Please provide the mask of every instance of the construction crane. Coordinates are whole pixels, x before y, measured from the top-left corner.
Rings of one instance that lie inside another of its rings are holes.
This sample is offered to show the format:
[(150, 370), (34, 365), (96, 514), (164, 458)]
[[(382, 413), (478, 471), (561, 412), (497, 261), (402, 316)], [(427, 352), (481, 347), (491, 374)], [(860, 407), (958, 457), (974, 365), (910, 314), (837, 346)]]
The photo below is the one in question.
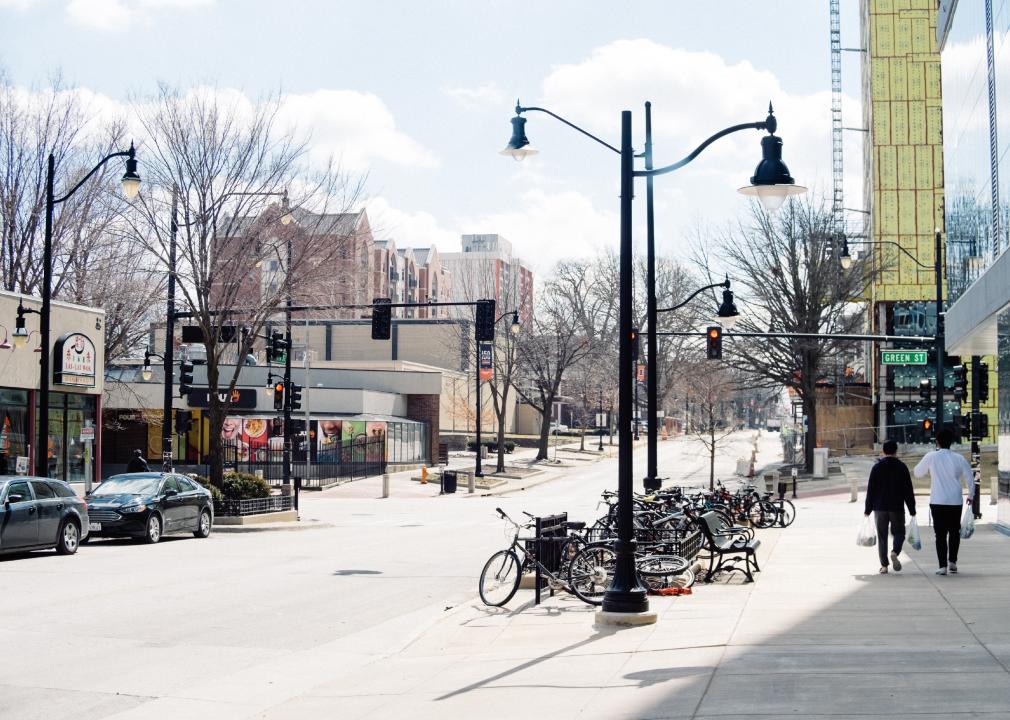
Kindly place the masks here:
[(836, 245), (845, 232), (843, 181), (844, 183), (842, 107), (841, 52), (840, 11), (840, 0), (829, 0), (830, 16), (831, 80), (832, 97), (831, 104), (832, 144), (832, 174), (833, 186), (832, 209), (832, 233), (835, 240), (832, 244)]

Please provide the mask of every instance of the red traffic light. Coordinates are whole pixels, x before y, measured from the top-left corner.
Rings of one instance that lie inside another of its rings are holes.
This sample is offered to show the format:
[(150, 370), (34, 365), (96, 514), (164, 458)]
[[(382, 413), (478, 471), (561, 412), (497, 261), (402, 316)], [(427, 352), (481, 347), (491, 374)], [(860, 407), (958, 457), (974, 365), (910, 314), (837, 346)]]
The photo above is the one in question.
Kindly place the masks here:
[(706, 336), (707, 344), (707, 358), (710, 360), (718, 360), (722, 359), (722, 328), (719, 326), (711, 326), (707, 328)]

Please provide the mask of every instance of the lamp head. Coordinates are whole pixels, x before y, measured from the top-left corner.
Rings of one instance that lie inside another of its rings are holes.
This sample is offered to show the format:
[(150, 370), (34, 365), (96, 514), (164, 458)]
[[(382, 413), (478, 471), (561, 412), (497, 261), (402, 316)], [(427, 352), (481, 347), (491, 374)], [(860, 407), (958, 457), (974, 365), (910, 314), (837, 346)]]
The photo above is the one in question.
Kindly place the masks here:
[(528, 156), (533, 155), (539, 152), (531, 147), (525, 133), (525, 129), (526, 119), (519, 114), (520, 107), (517, 101), (516, 116), (511, 119), (512, 129), (512, 135), (504, 149), (500, 151), (500, 154), (513, 157), (517, 162)]
[(128, 200), (134, 199), (139, 192), (141, 182), (141, 178), (137, 172), (137, 162), (135, 158), (135, 151), (134, 144), (131, 142), (129, 153), (126, 163), (126, 171), (121, 181), (122, 188), (125, 196)]
[(19, 305), (15, 328), (13, 335), (14, 347), (17, 348), (22, 348), (26, 344), (30, 334), (27, 331), (23, 312), (23, 308)]
[(843, 270), (848, 270), (852, 265), (853, 261), (848, 248), (847, 240), (843, 238), (841, 252), (839, 258), (840, 263)]
[(510, 328), (512, 335), (517, 336), (521, 330), (521, 326), (519, 321), (518, 312), (514, 312)]
[(717, 312), (717, 321), (720, 322), (724, 329), (729, 330), (734, 326), (739, 318), (739, 313), (734, 301), (734, 296), (732, 291), (727, 287), (723, 292), (723, 300)]
[(742, 194), (758, 198), (767, 211), (773, 212), (781, 206), (787, 197), (806, 192), (806, 188), (795, 184), (794, 180), (782, 159), (782, 140), (773, 134), (778, 125), (769, 103), (769, 114), (765, 124), (770, 134), (762, 138), (762, 158), (750, 180), (751, 184), (738, 190)]

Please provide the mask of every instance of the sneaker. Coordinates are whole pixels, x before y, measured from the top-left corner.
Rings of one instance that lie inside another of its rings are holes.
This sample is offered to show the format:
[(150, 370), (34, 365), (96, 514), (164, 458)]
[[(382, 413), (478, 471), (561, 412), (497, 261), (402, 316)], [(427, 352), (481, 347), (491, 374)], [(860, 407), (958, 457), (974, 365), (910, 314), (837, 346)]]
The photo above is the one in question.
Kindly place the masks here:
[(897, 553), (893, 552), (890, 555), (891, 562), (895, 571), (901, 571), (902, 565), (900, 561)]
[(958, 573), (958, 569), (956, 563), (954, 562), (949, 562), (948, 569), (949, 574), (954, 574)]
[(881, 574), (887, 574), (888, 572), (888, 568), (887, 566), (883, 566), (879, 569), (878, 573)]
[(946, 567), (941, 567), (936, 571), (935, 575), (946, 576), (948, 573), (948, 568)]

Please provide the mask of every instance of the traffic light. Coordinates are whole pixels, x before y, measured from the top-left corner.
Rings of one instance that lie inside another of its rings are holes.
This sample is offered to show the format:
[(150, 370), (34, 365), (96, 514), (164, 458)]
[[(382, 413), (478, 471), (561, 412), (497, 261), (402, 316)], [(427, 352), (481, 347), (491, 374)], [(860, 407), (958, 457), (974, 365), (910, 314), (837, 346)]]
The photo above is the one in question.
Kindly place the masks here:
[(638, 328), (632, 328), (630, 333), (632, 360), (637, 362), (640, 357), (640, 336)]
[(287, 343), (283, 332), (272, 332), (268, 342), (267, 353), (267, 358), (268, 362), (282, 362), (286, 361)]
[(291, 411), (295, 411), (301, 409), (301, 400), (302, 386), (292, 382), (289, 387), (289, 407)]
[(930, 418), (926, 418), (921, 421), (921, 425), (925, 440), (931, 440), (933, 436), (934, 425), (934, 421)]
[(707, 340), (707, 359), (712, 360), (722, 360), (722, 328), (719, 326), (711, 326), (707, 328), (706, 336)]
[(958, 414), (954, 416), (954, 431), (956, 436), (963, 438), (969, 438), (972, 433), (971, 415)]
[(274, 384), (274, 407), (275, 411), (281, 411), (284, 407), (284, 395), (285, 387), (283, 382), (279, 381)]
[(931, 399), (932, 383), (930, 379), (921, 379), (919, 385), (919, 396), (928, 403)]
[(976, 363), (973, 381), (978, 384), (978, 395), (981, 404), (988, 404), (989, 386), (989, 368), (987, 363)]
[(477, 342), (486, 342), (494, 340), (495, 311), (495, 299), (477, 301), (476, 309), (475, 338)]
[(986, 414), (982, 413), (973, 413), (971, 417), (972, 427), (972, 436), (977, 438), (982, 439), (988, 436), (988, 418)]
[(389, 340), (391, 337), (391, 309), (389, 306), (392, 301), (388, 298), (375, 298), (373, 301), (371, 330), (371, 336), (373, 340)]
[(192, 390), (193, 376), (194, 365), (190, 362), (186, 361), (181, 361), (179, 368), (179, 391), (180, 397), (187, 397)]
[(192, 411), (186, 410), (176, 410), (174, 420), (176, 434), (183, 435), (189, 433), (192, 428)]
[(953, 384), (953, 394), (956, 401), (960, 402), (967, 397), (967, 370), (964, 365), (957, 365), (952, 368)]

